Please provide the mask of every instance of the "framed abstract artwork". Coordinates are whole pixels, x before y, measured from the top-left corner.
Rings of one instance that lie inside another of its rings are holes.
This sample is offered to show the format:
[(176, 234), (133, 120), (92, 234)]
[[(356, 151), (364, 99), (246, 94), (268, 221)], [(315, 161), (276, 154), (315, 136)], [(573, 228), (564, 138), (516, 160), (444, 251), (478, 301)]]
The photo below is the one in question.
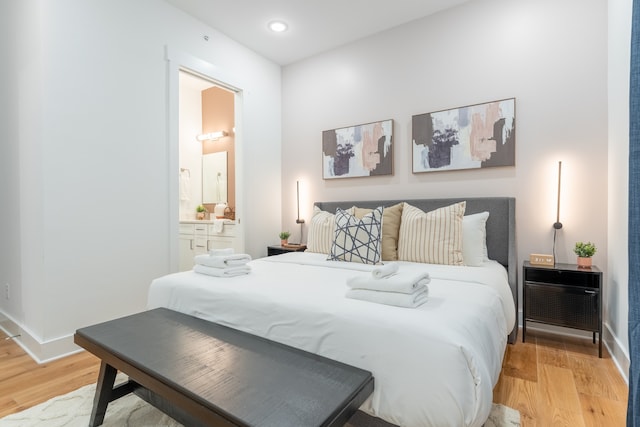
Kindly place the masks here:
[(324, 131), (322, 132), (323, 170), (323, 179), (330, 179), (387, 175), (393, 175), (393, 119)]
[(412, 153), (413, 173), (482, 168), (501, 166), (515, 166), (515, 98), (490, 102), (412, 116)]

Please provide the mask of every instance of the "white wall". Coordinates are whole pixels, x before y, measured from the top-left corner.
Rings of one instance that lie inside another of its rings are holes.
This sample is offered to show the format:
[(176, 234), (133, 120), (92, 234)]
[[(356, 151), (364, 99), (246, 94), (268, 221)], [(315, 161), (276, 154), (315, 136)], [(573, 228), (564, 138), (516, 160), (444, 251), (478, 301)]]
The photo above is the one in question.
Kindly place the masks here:
[[(295, 229), (295, 180), (301, 177), (305, 181), (307, 199), (301, 216), (309, 219), (313, 200), (327, 200), (483, 196), (516, 196), (517, 234), (519, 264), (531, 253), (551, 253), (557, 182), (557, 161), (563, 160), (562, 229), (558, 236), (557, 261), (574, 263), (573, 244), (580, 240), (591, 240), (599, 247), (593, 262), (606, 271), (607, 264), (607, 3), (602, 0), (543, 0), (537, 1), (477, 0), (285, 67), (283, 71), (283, 188), (283, 228)], [(516, 97), (516, 166), (490, 169), (411, 174), (411, 119), (413, 115), (510, 97)], [(322, 181), (321, 164), (321, 131), (390, 118), (394, 120), (394, 176)]]
[(180, 220), (194, 220), (197, 206), (202, 203), (202, 143), (194, 137), (202, 132), (202, 89), (194, 84), (189, 84), (189, 80), (197, 78), (181, 72), (180, 77), (179, 110), (179, 162), (180, 168), (188, 169), (188, 173), (180, 172), (188, 177), (189, 200), (180, 199)]
[(608, 305), (608, 314), (607, 319), (609, 326), (615, 333), (617, 340), (608, 344), (616, 353), (616, 360), (620, 361), (622, 370), (628, 372), (629, 354), (628, 331), (628, 206), (629, 126), (629, 91), (632, 0), (609, 0), (608, 18), (609, 22), (608, 44), (609, 50), (609, 66), (608, 85), (609, 89), (608, 110), (608, 144), (609, 172), (608, 176), (609, 198), (608, 210), (609, 220), (608, 232), (609, 248), (607, 285), (605, 289)]
[[(0, 283), (11, 283), (11, 299), (0, 298), (0, 310), (22, 329), (24, 342), (39, 359), (56, 356), (47, 352), (47, 344), (69, 343), (76, 328), (145, 309), (148, 285), (153, 278), (169, 273), (170, 245), (177, 244), (177, 236), (170, 236), (169, 206), (177, 207), (177, 200), (170, 200), (170, 180), (177, 180), (177, 170), (169, 170), (169, 156), (166, 46), (215, 65), (217, 69), (239, 82), (243, 92), (243, 121), (244, 167), (240, 173), (246, 187), (243, 217), (248, 250), (254, 257), (266, 252), (267, 239), (280, 228), (280, 107), (280, 68), (160, 0), (127, 1), (123, 0), (59, 0), (55, 2), (29, 0), (12, 7), (19, 31), (12, 38), (14, 56), (8, 66), (18, 92), (6, 85), (19, 117), (9, 129), (11, 138), (1, 151), (15, 164), (5, 172), (17, 184), (0, 186), (2, 199), (12, 203), (11, 210), (2, 213), (2, 231), (8, 230), (9, 244), (3, 244)], [(275, 198), (278, 202), (274, 210), (264, 210)]]

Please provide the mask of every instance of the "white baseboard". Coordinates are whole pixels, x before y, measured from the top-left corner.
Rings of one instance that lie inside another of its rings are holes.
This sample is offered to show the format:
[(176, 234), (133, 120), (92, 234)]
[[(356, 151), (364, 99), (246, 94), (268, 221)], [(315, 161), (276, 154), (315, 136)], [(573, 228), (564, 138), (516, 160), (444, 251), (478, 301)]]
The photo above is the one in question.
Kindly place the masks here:
[(627, 385), (629, 384), (630, 355), (626, 352), (619, 339), (612, 332), (608, 324), (604, 324), (603, 327), (604, 331), (603, 336), (604, 343), (611, 355), (613, 361), (617, 366)]
[(79, 352), (84, 350), (73, 343), (73, 335), (69, 335), (46, 341), (42, 340), (26, 328), (4, 313), (0, 312), (0, 329), (19, 345), (30, 357), (40, 364), (45, 363)]

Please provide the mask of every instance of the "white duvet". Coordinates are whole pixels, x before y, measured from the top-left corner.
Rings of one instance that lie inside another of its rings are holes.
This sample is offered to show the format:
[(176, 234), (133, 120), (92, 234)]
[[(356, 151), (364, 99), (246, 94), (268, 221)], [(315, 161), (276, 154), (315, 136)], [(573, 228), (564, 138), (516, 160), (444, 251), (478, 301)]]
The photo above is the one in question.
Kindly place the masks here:
[(400, 262), (400, 269), (425, 269), (431, 276), (428, 302), (415, 309), (390, 306), (346, 298), (346, 279), (355, 275), (368, 275), (373, 267), (354, 263), (325, 261), (326, 255), (295, 252), (251, 261), (251, 274), (228, 278), (213, 277), (188, 271), (165, 276), (154, 280), (149, 289), (148, 308), (165, 307), (270, 339), (371, 371), (375, 379), (375, 391), (359, 409), (402, 427), (435, 426), (439, 427), (482, 426), (491, 409), (493, 387), (498, 380), (508, 334), (515, 321), (515, 310), (504, 267), (492, 260), (481, 267), (455, 267)]

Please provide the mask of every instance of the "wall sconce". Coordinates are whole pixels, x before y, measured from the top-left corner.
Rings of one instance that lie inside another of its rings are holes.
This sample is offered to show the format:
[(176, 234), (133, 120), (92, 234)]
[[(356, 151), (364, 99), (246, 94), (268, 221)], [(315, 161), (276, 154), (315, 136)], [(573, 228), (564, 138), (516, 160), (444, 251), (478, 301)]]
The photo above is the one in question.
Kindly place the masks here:
[(560, 211), (561, 189), (561, 175), (562, 163), (560, 160), (558, 163), (558, 179), (557, 202), (557, 208), (556, 221), (553, 225), (554, 232), (553, 243), (553, 250), (552, 254), (553, 254), (554, 265), (555, 265), (556, 255), (556, 235), (558, 230), (562, 229), (563, 225), (560, 221)]
[(199, 141), (203, 141), (210, 140), (214, 141), (219, 139), (228, 135), (229, 134), (225, 131), (215, 131), (217, 132), (213, 132), (199, 135), (195, 138)]
[(301, 218), (300, 217), (300, 205), (299, 186), (299, 181), (296, 182), (297, 186), (297, 216), (296, 223), (299, 224), (304, 224), (305, 222), (305, 220)]
[(553, 229), (557, 230), (561, 229), (563, 225), (560, 221), (560, 209), (561, 187), (561, 175), (562, 163), (563, 162), (559, 161), (558, 168), (558, 180), (557, 201), (557, 214), (556, 221), (553, 225)]
[(297, 214), (296, 223), (300, 225), (301, 229), (300, 233), (300, 243), (302, 246), (303, 238), (303, 229), (305, 221), (304, 219), (300, 218), (300, 188), (299, 181), (296, 181), (297, 189), (296, 204), (297, 202)]

